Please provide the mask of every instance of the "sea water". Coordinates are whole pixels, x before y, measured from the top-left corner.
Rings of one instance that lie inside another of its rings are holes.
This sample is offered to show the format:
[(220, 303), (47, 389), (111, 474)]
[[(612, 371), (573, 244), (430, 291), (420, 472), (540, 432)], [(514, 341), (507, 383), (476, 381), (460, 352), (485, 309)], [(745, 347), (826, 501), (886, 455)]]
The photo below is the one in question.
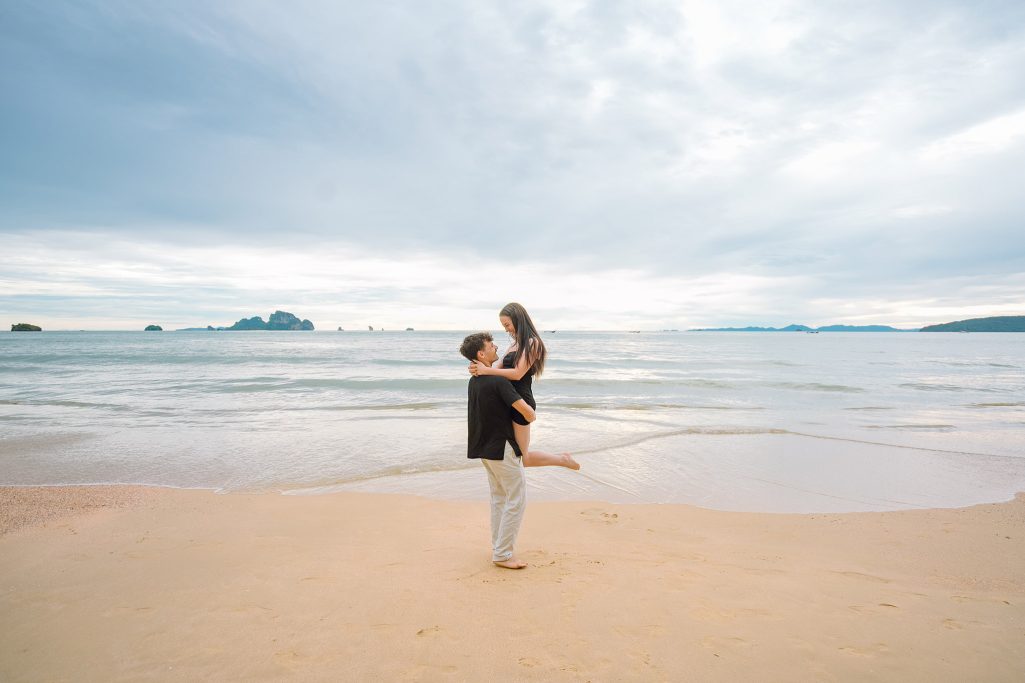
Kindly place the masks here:
[[(527, 471), (531, 499), (689, 503), (718, 509), (813, 512), (959, 506), (1007, 499), (1025, 488), (1025, 335), (924, 333), (610, 333), (561, 331), (544, 335), (550, 357), (543, 377), (535, 382), (539, 418), (532, 428), (532, 449), (574, 452), (584, 469), (538, 468)], [(128, 483), (246, 492), (270, 490), (302, 495), (344, 490), (405, 493), (440, 497), (483, 498), (488, 485), (478, 462), (465, 459), (467, 362), (457, 354), (464, 332), (317, 332), (56, 332), (0, 334), (0, 485)], [(496, 330), (496, 341), (504, 349), (508, 337)]]

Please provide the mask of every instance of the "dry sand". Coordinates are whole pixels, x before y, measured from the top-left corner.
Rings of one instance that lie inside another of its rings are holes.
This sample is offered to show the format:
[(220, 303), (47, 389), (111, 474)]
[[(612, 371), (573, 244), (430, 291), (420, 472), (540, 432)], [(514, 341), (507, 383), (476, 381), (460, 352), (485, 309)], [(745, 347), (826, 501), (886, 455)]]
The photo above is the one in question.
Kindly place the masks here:
[(486, 504), (352, 493), (320, 496), (226, 495), (183, 490), (84, 487), (0, 490), (4, 534), (0, 539), (0, 681), (290, 680), (847, 681), (1022, 681), (1025, 673), (1025, 500), (961, 509), (830, 515), (777, 515), (715, 512), (684, 506), (539, 503), (529, 505), (519, 547), (530, 568), (517, 572), (495, 568), (489, 561)]

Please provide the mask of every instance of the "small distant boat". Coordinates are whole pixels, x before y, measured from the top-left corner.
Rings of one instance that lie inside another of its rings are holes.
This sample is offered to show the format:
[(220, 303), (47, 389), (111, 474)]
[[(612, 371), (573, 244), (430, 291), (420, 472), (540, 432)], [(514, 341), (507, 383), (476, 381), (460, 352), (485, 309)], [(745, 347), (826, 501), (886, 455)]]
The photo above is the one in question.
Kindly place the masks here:
[(407, 326), (406, 331), (415, 331), (414, 328), (410, 327), (408, 327)]
[(344, 330), (340, 325), (337, 329), (337, 331), (344, 331)]
[(373, 327), (368, 325), (368, 330), (370, 331), (374, 331), (374, 328)]
[(632, 330), (634, 331), (629, 331), (629, 333), (634, 334), (640, 334), (640, 331), (638, 330)]
[(556, 330), (544, 330), (544, 334), (545, 333), (553, 334), (556, 333)]
[(807, 330), (806, 333), (811, 334), (819, 334), (819, 331), (817, 330)]

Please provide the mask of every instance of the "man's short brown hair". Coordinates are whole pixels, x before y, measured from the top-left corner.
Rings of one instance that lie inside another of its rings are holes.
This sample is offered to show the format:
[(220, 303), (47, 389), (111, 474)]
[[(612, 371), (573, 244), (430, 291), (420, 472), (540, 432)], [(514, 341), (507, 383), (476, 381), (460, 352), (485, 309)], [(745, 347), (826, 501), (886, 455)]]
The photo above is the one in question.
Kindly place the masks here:
[(477, 355), (484, 347), (485, 343), (493, 341), (492, 335), (488, 332), (478, 332), (465, 337), (460, 348), (460, 354), (472, 362), (478, 360)]

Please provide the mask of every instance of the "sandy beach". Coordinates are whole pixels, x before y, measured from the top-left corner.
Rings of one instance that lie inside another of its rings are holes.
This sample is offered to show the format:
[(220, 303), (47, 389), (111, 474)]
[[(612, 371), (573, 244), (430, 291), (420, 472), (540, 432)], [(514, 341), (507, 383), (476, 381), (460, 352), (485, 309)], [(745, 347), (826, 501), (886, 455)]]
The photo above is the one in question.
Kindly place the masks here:
[(1018, 681), (1025, 661), (1025, 499), (961, 509), (806, 515), (727, 513), (674, 505), (616, 505), (601, 503), (532, 503), (519, 540), (520, 556), (531, 564), (522, 572), (498, 569), (489, 562), (486, 503), (431, 500), (411, 496), (348, 493), (318, 496), (247, 495), (132, 487), (0, 488), (0, 679), (5, 681), (272, 680), (487, 680), (646, 681), (765, 680)]

